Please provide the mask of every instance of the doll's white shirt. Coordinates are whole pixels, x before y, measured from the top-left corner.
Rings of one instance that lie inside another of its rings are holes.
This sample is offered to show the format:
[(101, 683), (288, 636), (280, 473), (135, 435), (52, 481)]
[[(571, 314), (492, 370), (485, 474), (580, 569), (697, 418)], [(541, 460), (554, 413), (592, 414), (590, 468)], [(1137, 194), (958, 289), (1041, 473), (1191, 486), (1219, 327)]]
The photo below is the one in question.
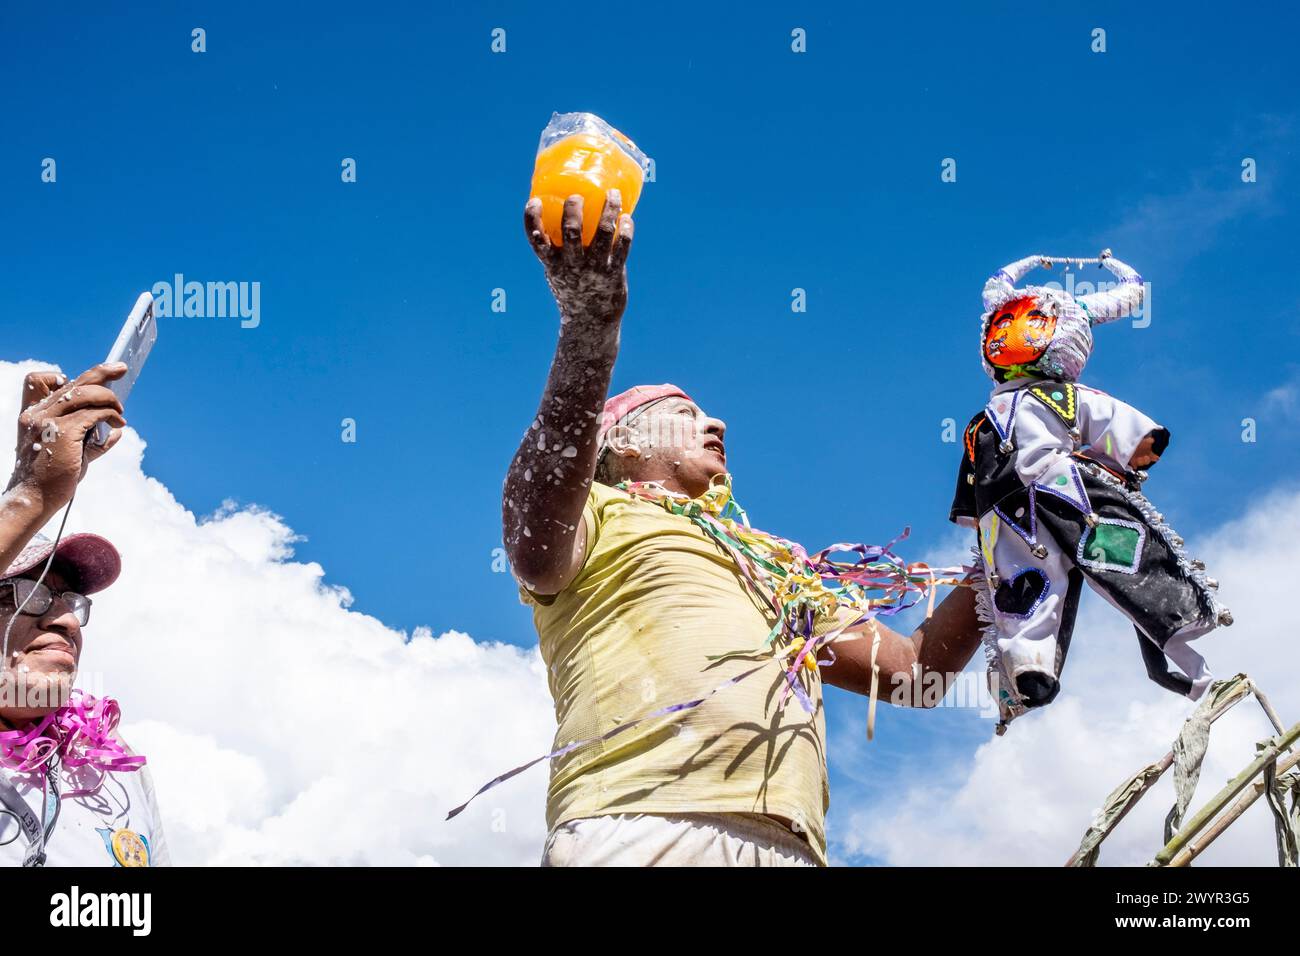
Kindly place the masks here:
[[(1010, 431), (1015, 456), (1017, 473), (1026, 487), (1036, 483), (1046, 485), (1058, 476), (1072, 472), (1071, 452), (1084, 449), (1119, 471), (1126, 470), (1134, 452), (1145, 436), (1161, 426), (1137, 409), (1103, 392), (1081, 385), (1076, 385), (1077, 419), (1080, 441), (1076, 443), (1063, 419), (1036, 398), (1026, 394), (1018, 396)], [(990, 405), (1001, 395), (1040, 383), (1037, 379), (1018, 379), (998, 385), (992, 392)]]
[(1078, 384), (1077, 391), (1079, 407), (1079, 428), (1090, 455), (1107, 461), (1120, 471), (1128, 469), (1133, 455), (1145, 436), (1163, 427), (1139, 410), (1103, 392)]

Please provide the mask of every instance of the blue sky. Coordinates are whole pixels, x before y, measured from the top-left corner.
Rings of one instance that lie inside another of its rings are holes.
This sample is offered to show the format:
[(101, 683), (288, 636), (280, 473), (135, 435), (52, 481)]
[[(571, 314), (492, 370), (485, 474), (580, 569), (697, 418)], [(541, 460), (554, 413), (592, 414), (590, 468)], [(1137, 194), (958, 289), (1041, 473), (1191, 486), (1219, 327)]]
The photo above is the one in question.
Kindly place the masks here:
[[(1148, 490), (1185, 534), (1217, 525), (1295, 472), (1300, 333), (1297, 247), (1295, 10), (1249, 14), (1194, 3), (1169, 11), (1115, 3), (859, 8), (760, 3), (740, 14), (682, 4), (602, 6), (600, 13), (520, 3), (442, 7), (172, 3), (132, 7), (132, 13), (27, 6), (0, 11), (0, 254), (7, 360), (38, 357), (76, 370), (102, 358), (136, 293), (178, 272), (201, 281), (261, 282), (261, 325), (211, 318), (164, 319), (157, 349), (126, 411), (149, 444), (145, 467), (197, 514), (232, 499), (273, 509), (304, 537), (297, 551), (355, 594), (356, 607), (402, 629), (422, 625), (530, 647), (536, 639), (508, 575), (492, 572), (503, 472), (541, 393), (558, 319), (520, 224), (538, 134), (553, 110), (596, 111), (634, 138), (657, 163), (637, 212), (630, 295), (614, 387), (672, 380), (726, 421), (736, 491), (755, 523), (814, 546), (842, 539), (882, 541), (911, 525), (907, 557), (941, 553), (955, 540), (946, 519), (959, 452), (941, 439), (945, 417), (964, 424), (988, 392), (975, 347), (982, 281), (996, 267), (1031, 252), (1089, 256), (1108, 245), (1153, 284), (1152, 326), (1102, 328), (1085, 380), (1138, 406), (1171, 429), (1174, 442)], [(906, 766), (964, 752), (992, 730), (969, 711), (886, 715), (872, 751), (859, 749), (866, 702), (830, 692), (833, 808)], [(207, 29), (207, 53), (190, 52), (191, 28)], [(358, 182), (340, 182), (342, 158), (357, 159)], [(792, 28), (807, 30), (807, 54), (790, 52)], [(492, 28), (506, 28), (507, 53), (490, 52)], [(1090, 52), (1092, 28), (1107, 29), (1107, 52)], [(57, 160), (57, 183), (41, 183), (42, 158)], [(793, 288), (807, 290), (807, 313), (790, 312)], [(1256, 159), (1258, 182), (1241, 182), (1242, 158)], [(356, 419), (357, 443), (341, 442), (341, 419)], [(940, 182), (941, 161), (957, 160), (957, 182)], [(507, 312), (491, 311), (492, 289), (506, 289)], [(1240, 440), (1245, 417), (1257, 420), (1258, 441)]]

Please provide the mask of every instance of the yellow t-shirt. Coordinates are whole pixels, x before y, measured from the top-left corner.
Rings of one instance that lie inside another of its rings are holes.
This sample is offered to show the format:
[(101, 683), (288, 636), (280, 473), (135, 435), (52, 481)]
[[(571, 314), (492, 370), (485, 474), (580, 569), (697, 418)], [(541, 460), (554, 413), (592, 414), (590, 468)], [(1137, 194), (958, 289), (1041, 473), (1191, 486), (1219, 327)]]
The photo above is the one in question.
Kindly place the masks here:
[(781, 713), (776, 707), (784, 680), (781, 665), (762, 645), (776, 618), (745, 586), (732, 557), (689, 519), (593, 481), (584, 513), (588, 537), (588, 559), (576, 578), (559, 594), (549, 598), (520, 592), (533, 611), (557, 718), (556, 748), (605, 733), (620, 724), (675, 703), (700, 698), (729, 679), (765, 661), (765, 669), (719, 692), (696, 708), (648, 720), (605, 741), (587, 744), (551, 761), (547, 811), (548, 828), (576, 817), (621, 813), (739, 812), (787, 817), (804, 831), (816, 856), (825, 865), (824, 815), (830, 801), (824, 752), (825, 730), (820, 677), (806, 672), (802, 682), (816, 711), (811, 716), (792, 698)]

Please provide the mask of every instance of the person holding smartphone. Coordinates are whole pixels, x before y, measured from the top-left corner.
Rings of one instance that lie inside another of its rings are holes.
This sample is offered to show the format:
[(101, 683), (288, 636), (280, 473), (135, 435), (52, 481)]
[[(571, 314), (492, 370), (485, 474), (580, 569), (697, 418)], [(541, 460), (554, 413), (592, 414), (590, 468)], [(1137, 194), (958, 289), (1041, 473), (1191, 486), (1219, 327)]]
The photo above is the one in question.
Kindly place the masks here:
[[(92, 603), (90, 595), (110, 586), (120, 573), (120, 555), (110, 542), (95, 534), (74, 534), (52, 542), (38, 532), (68, 504), (90, 464), (115, 447), (125, 423), (121, 402), (108, 385), (128, 373), (123, 363), (103, 363), (71, 381), (54, 372), (29, 373), (23, 384), (15, 469), (0, 503), (0, 631), (5, 637), (0, 665), (0, 865), (76, 865), (141, 866), (169, 863), (152, 784), (143, 762), (116, 734), (117, 702), (92, 698), (73, 688)], [(102, 446), (85, 439), (101, 422), (111, 429)]]

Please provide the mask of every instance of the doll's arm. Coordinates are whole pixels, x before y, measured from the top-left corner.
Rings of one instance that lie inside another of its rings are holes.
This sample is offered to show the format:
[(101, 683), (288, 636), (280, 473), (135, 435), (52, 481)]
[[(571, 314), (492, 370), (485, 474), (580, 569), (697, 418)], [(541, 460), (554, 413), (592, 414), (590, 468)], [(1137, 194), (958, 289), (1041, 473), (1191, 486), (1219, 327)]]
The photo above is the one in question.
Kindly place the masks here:
[(1130, 460), (1130, 466), (1135, 469), (1147, 469), (1157, 462), (1168, 444), (1169, 434), (1167, 429), (1159, 428), (1142, 439)]
[(962, 455), (954, 498), (950, 510), (949, 520), (959, 526), (973, 528), (977, 526), (977, 505), (974, 486), (974, 470), (968, 456), (964, 453)]
[(1079, 419), (1082, 441), (1091, 455), (1105, 459), (1121, 470), (1132, 468), (1148, 468), (1158, 460), (1168, 444), (1169, 432), (1139, 410), (1107, 394), (1087, 387), (1079, 386), (1077, 391), (1079, 404)]

